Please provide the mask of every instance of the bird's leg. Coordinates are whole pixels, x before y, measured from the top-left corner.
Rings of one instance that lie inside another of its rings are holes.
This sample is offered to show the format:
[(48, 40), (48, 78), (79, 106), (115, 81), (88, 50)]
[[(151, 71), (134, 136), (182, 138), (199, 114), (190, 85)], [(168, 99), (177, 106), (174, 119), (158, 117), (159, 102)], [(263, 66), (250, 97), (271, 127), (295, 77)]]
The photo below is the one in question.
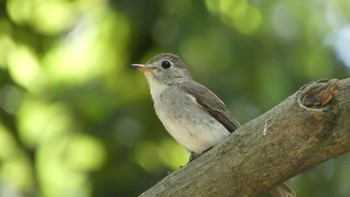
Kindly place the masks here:
[(192, 161), (200, 156), (211, 149), (213, 147), (211, 147), (207, 149), (201, 153), (190, 152), (190, 154), (191, 154), (189, 158), (189, 162), (188, 163)]
[(201, 154), (196, 153), (194, 152), (190, 152), (189, 162), (188, 163), (199, 157)]

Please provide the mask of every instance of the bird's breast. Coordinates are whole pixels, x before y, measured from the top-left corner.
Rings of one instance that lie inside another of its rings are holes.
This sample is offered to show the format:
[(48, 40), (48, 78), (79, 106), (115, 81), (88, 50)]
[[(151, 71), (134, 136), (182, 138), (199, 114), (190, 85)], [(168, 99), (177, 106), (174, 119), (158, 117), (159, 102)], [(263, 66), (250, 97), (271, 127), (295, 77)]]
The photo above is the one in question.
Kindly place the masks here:
[(178, 90), (169, 88), (158, 95), (152, 96), (156, 113), (166, 129), (175, 140), (190, 152), (201, 153), (211, 147), (219, 143), (229, 135), (229, 133), (226, 128), (208, 113), (204, 111), (184, 94), (184, 93)]

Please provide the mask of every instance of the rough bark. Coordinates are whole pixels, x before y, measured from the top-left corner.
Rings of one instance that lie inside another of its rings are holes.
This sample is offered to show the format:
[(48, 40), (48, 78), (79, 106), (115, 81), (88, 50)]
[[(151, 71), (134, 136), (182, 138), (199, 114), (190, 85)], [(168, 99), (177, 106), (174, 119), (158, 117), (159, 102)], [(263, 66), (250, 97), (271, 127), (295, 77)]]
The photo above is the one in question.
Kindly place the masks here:
[(350, 151), (350, 78), (343, 80), (321, 80), (307, 84), (294, 94), (269, 111), (244, 125), (232, 134), (227, 140), (180, 169), (169, 175), (141, 195), (142, 197), (169, 196), (260, 196), (282, 182), (325, 161)]

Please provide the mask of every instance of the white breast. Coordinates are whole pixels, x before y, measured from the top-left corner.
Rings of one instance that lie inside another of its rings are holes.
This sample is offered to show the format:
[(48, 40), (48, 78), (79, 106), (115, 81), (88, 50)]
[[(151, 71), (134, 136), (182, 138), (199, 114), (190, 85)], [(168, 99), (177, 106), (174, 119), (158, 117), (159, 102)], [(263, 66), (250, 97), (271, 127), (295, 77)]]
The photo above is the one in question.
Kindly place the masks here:
[(176, 86), (171, 87), (162, 87), (161, 94), (157, 91), (161, 89), (151, 91), (155, 109), (158, 116), (166, 129), (175, 140), (189, 151), (194, 152), (199, 154), (221, 142), (229, 135), (229, 131), (220, 123), (208, 113), (199, 107), (193, 100), (188, 98), (185, 93), (179, 91)]

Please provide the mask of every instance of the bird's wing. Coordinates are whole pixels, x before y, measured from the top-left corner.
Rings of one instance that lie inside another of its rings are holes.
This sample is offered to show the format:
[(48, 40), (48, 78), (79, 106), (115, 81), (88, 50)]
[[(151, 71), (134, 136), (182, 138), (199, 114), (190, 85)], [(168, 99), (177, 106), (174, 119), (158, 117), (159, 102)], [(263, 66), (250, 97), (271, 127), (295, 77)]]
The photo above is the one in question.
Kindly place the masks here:
[(195, 82), (182, 82), (179, 86), (180, 90), (182, 90), (189, 98), (191, 100), (197, 104), (202, 109), (207, 112), (224, 126), (228, 129), (229, 132), (232, 132), (237, 129), (240, 125), (237, 120), (234, 119), (231, 114), (227, 109), (225, 105), (215, 94), (205, 87)]

